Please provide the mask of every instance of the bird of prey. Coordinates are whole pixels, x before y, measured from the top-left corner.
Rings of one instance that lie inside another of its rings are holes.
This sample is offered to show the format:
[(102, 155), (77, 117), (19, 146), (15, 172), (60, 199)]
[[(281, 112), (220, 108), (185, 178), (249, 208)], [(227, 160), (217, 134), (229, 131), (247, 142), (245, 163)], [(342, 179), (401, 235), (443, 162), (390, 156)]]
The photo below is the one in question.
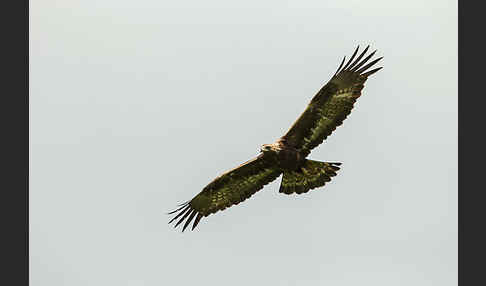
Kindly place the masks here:
[(280, 186), (279, 192), (286, 194), (300, 194), (305, 193), (312, 189), (323, 186), (335, 176), (341, 163), (335, 162), (323, 162), (306, 159), (311, 150), (323, 142), (343, 121), (350, 113), (356, 100), (361, 96), (361, 92), (368, 77), (383, 67), (371, 69), (382, 57), (376, 59), (368, 63), (377, 50), (364, 57), (369, 46), (355, 59), (359, 49), (359, 45), (344, 66), (345, 56), (332, 78), (316, 93), (305, 110), (290, 128), (287, 133), (274, 143), (262, 145), (258, 156), (224, 173), (205, 186), (202, 191), (189, 201), (179, 205), (177, 209), (168, 214), (177, 214), (170, 220), (169, 224), (178, 219), (175, 228), (185, 220), (182, 231), (194, 220), (192, 230), (196, 227), (202, 218), (242, 202), (263, 188), (263, 186), (273, 181), (283, 174)]

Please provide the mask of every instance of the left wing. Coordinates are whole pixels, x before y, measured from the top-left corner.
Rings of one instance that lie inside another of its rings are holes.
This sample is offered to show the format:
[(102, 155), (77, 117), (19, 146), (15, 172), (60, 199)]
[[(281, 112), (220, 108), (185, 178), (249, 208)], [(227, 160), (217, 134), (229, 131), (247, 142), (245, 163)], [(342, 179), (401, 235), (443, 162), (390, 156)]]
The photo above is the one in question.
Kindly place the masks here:
[(257, 157), (248, 161), (216, 178), (210, 183), (197, 195), (191, 200), (183, 204), (176, 210), (168, 214), (178, 213), (168, 224), (181, 217), (175, 226), (176, 227), (187, 218), (182, 231), (184, 231), (191, 221), (195, 218), (192, 228), (192, 230), (196, 227), (202, 217), (207, 216), (218, 211), (239, 203), (245, 200), (269, 183), (277, 178), (282, 173), (271, 159), (268, 159), (261, 154)]
[(343, 68), (344, 58), (335, 74), (331, 79), (314, 97), (306, 109), (288, 131), (281, 139), (285, 141), (288, 145), (292, 146), (300, 151), (302, 155), (307, 156), (311, 150), (320, 144), (339, 126), (350, 113), (357, 98), (360, 97), (365, 82), (369, 76), (381, 69), (381, 67), (368, 71), (367, 70), (379, 61), (382, 57), (366, 64), (376, 51), (370, 54), (364, 59), (360, 61), (367, 51), (369, 46), (353, 61), (358, 51), (359, 45), (352, 56)]

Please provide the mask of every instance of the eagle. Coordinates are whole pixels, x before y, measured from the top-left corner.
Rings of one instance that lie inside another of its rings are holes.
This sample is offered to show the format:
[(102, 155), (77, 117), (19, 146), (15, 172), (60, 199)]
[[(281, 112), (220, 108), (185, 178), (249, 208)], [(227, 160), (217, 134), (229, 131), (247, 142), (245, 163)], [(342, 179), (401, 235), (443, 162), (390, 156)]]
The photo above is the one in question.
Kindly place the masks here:
[(178, 219), (175, 228), (185, 221), (182, 232), (193, 222), (192, 231), (197, 226), (201, 219), (244, 201), (260, 190), (267, 184), (273, 181), (283, 173), (279, 193), (290, 194), (301, 194), (313, 189), (323, 186), (335, 176), (340, 168), (341, 162), (324, 162), (306, 159), (311, 150), (320, 144), (339, 126), (350, 113), (356, 101), (360, 96), (365, 82), (369, 76), (379, 71), (382, 67), (371, 69), (382, 57), (369, 61), (375, 54), (376, 50), (364, 57), (369, 49), (369, 45), (357, 56), (359, 45), (344, 66), (345, 55), (334, 75), (317, 93), (312, 99), (304, 111), (285, 134), (274, 143), (262, 145), (258, 156), (224, 173), (213, 180), (198, 194), (191, 200), (179, 205), (176, 210), (168, 213), (175, 216), (170, 220), (169, 224)]

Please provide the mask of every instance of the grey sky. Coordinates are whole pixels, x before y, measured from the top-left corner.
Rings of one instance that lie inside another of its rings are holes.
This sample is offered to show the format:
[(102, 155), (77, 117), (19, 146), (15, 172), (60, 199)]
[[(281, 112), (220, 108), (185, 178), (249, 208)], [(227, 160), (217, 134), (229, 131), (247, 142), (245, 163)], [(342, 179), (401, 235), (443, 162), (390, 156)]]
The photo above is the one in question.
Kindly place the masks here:
[[(46, 0), (30, 2), (30, 246), (31, 286), (177, 285), (457, 285), (457, 1), (183, 1)], [(349, 118), (327, 140), (310, 154), (311, 160), (343, 162), (342, 169), (329, 185), (299, 196), (278, 194), (280, 178), (241, 204), (203, 219), (195, 232), (182, 233), (168, 225), (166, 212), (197, 194), (214, 177), (256, 155), (261, 144), (273, 142), (285, 132), (305, 108), (312, 96), (332, 75), (344, 55), (350, 56), (357, 44), (377, 49), (384, 69), (371, 77)]]

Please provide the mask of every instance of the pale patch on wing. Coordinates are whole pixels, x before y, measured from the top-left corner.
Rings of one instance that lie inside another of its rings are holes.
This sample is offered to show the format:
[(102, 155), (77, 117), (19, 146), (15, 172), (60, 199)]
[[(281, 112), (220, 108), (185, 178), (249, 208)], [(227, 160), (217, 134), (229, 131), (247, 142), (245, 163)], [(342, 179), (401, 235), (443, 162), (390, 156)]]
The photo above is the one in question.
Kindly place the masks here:
[(310, 145), (316, 140), (318, 139), (320, 135), (326, 131), (333, 123), (334, 121), (326, 116), (322, 116), (316, 123), (316, 124), (311, 130), (311, 135), (308, 137), (304, 137), (304, 144), (302, 145), (302, 149), (307, 150)]
[(339, 92), (335, 95), (332, 97), (335, 98), (352, 97), (353, 97), (353, 91), (351, 89), (347, 89), (349, 90)]

